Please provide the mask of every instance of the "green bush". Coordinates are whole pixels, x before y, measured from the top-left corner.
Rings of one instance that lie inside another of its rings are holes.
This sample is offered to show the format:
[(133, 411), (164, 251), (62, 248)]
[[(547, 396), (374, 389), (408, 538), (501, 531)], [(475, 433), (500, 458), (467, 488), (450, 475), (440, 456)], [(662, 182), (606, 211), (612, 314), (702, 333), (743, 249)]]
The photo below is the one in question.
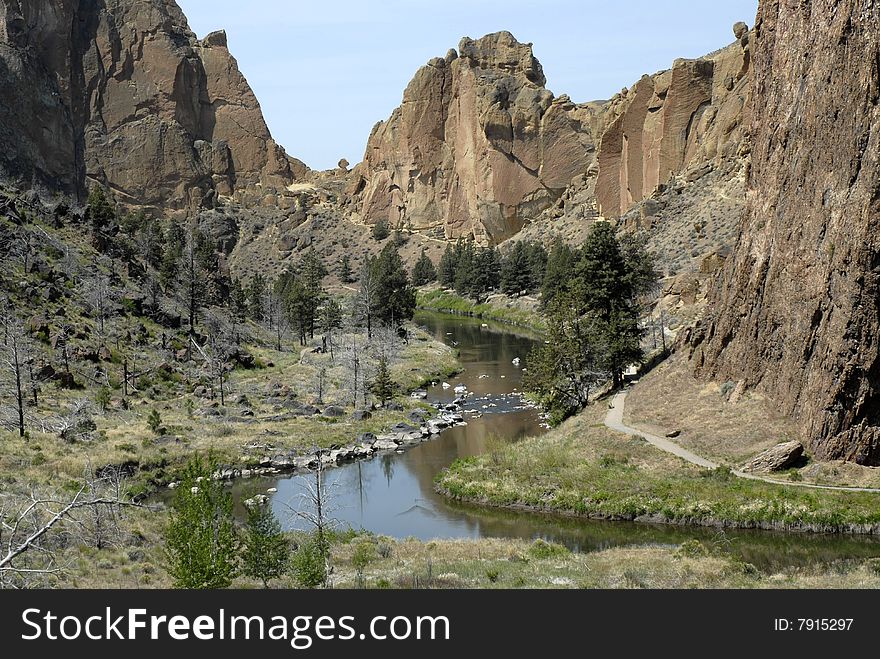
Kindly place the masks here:
[(302, 588), (313, 589), (318, 587), (324, 583), (326, 578), (326, 569), (325, 550), (317, 539), (310, 537), (307, 541), (302, 543), (293, 554), (291, 564), (293, 576), (298, 586)]
[(533, 542), (529, 549), (529, 554), (536, 559), (546, 559), (565, 556), (569, 554), (570, 550), (563, 546), (555, 543), (551, 543), (539, 538)]
[(372, 236), (374, 240), (378, 241), (382, 241), (388, 238), (390, 234), (390, 229), (388, 223), (384, 221), (380, 220), (373, 226), (372, 231)]

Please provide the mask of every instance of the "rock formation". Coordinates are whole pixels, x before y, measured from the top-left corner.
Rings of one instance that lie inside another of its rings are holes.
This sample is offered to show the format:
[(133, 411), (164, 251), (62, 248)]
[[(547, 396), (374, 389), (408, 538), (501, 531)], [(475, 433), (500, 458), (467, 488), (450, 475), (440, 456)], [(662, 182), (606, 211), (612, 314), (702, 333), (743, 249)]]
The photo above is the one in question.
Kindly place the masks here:
[(607, 127), (602, 136), (598, 154), (599, 173), (596, 185), (596, 195), (601, 214), (607, 217), (617, 217), (667, 183), (671, 176), (693, 165), (703, 165), (735, 154), (741, 141), (743, 110), (748, 91), (747, 74), (750, 60), (749, 33), (744, 23), (738, 23), (734, 30), (739, 41), (710, 56), (694, 60), (677, 59), (671, 69), (651, 76), (645, 76), (631, 88), (620, 93), (610, 101), (605, 119)]
[(360, 214), (368, 224), (380, 221), (422, 229), (436, 228), (444, 237), (473, 236), (479, 243), (497, 243), (516, 233), (526, 221), (557, 201), (574, 177), (584, 173), (595, 159), (594, 136), (598, 134), (600, 104), (575, 105), (565, 96), (556, 98), (546, 88), (542, 67), (533, 55), (531, 44), (519, 44), (509, 32), (500, 32), (475, 40), (466, 38), (444, 58), (435, 58), (419, 70), (405, 91), (402, 104), (387, 121), (378, 123), (370, 136), (364, 160), (355, 170), (351, 193), (359, 195)]
[(843, 458), (865, 464), (880, 464), (880, 201), (880, 5), (872, 0), (814, 0), (809, 3), (762, 0), (752, 41), (752, 166), (748, 184), (747, 207), (740, 240), (712, 297), (712, 311), (690, 339), (698, 373), (722, 379), (739, 380), (764, 392), (780, 409), (800, 422), (805, 443), (820, 458)]
[(225, 33), (216, 32), (199, 41), (187, 26), (186, 19), (174, 0), (107, 0), (99, 4), (74, 0), (0, 0), (0, 91), (6, 99), (0, 108), (0, 162), (7, 175), (80, 195), (91, 178), (111, 188), (119, 200), (129, 204), (188, 209), (212, 205), (217, 196), (256, 199), (280, 190), (306, 171), (304, 165), (288, 157), (272, 139), (255, 97), (228, 50)]

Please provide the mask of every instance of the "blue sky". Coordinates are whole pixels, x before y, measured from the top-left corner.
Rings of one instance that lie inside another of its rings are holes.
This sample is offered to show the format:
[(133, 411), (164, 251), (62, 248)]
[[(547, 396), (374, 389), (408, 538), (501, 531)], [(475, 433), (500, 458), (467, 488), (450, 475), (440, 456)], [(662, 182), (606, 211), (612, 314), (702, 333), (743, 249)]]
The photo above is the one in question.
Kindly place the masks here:
[(476, 37), (507, 29), (521, 42), (533, 42), (536, 55), (543, 65), (548, 88), (557, 95), (567, 94), (576, 102), (607, 98), (636, 82), (641, 75), (668, 68), (676, 57), (697, 57), (733, 42), (732, 24), (740, 19), (753, 26), (758, 0), (725, 0), (721, 3), (663, 0), (470, 0), (326, 0), (322, 2), (290, 0), (177, 0), (199, 38), (216, 29), (226, 29), (231, 52), (259, 98), (273, 137), (292, 154), (318, 170), (333, 167), (344, 156), (354, 165), (362, 159), (367, 138), (375, 122), (386, 118), (400, 102), (404, 88), (420, 65), (456, 46), (462, 36)]

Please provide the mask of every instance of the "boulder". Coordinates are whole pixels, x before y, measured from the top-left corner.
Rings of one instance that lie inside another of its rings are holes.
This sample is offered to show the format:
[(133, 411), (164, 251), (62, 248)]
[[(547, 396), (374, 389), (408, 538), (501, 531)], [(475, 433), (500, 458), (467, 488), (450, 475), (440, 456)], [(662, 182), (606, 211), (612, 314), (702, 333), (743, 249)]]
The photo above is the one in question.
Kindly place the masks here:
[(753, 472), (771, 472), (784, 470), (792, 466), (798, 462), (803, 455), (804, 449), (801, 443), (797, 441), (789, 441), (791, 442), (782, 443), (764, 451), (751, 460), (744, 468), (744, 471)]

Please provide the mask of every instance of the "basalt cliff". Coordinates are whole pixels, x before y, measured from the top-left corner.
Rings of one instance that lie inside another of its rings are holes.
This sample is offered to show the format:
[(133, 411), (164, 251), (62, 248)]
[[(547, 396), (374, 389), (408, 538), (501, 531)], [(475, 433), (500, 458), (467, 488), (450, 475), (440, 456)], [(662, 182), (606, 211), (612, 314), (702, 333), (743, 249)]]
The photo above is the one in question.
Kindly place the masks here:
[(226, 34), (218, 31), (199, 41), (189, 28), (185, 17), (174, 0), (0, 0), (0, 144), (0, 165), (6, 174), (28, 184), (81, 196), (91, 181), (107, 186), (121, 203), (167, 210), (212, 207), (222, 198), (267, 203), (307, 169), (273, 141), (255, 96), (227, 48)]
[(752, 42), (751, 172), (748, 180), (747, 207), (739, 241), (712, 296), (710, 314), (690, 339), (697, 372), (716, 379), (739, 380), (758, 389), (799, 422), (806, 442), (820, 459), (840, 458), (873, 465), (880, 464), (880, 167), (880, 4), (871, 0), (814, 0), (810, 2), (762, 0)]
[(473, 236), (479, 243), (496, 244), (520, 231), (526, 221), (557, 201), (575, 176), (584, 173), (595, 160), (595, 147), (599, 137), (601, 104), (576, 105), (565, 96), (555, 97), (545, 86), (544, 73), (529, 44), (519, 44), (509, 32), (500, 32), (475, 40), (466, 38), (443, 58), (434, 58), (418, 71), (404, 93), (402, 104), (387, 121), (378, 123), (369, 138), (363, 163), (356, 168), (352, 191), (359, 197), (359, 212), (367, 224), (384, 221), (393, 226), (410, 226), (418, 230), (435, 229), (439, 237)]

